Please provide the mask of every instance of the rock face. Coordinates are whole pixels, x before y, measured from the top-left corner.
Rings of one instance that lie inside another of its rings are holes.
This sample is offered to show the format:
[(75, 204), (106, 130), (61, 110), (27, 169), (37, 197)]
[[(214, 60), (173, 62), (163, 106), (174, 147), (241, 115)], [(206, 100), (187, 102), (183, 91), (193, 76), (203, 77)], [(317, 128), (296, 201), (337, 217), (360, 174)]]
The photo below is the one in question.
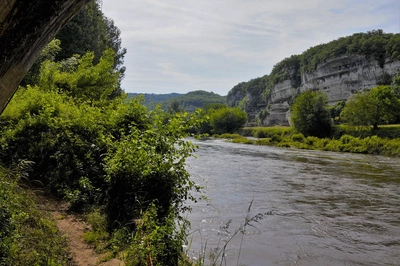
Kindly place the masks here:
[(296, 80), (288, 79), (274, 85), (271, 94), (269, 102), (269, 114), (262, 122), (266, 126), (277, 125), (289, 125), (289, 103), (296, 94), (311, 89), (324, 91), (328, 96), (329, 104), (334, 104), (340, 101), (348, 99), (353, 93), (364, 90), (368, 90), (380, 84), (387, 84), (391, 79), (400, 69), (400, 60), (386, 60), (383, 65), (375, 60), (368, 60), (362, 55), (345, 55), (330, 60), (317, 66), (315, 70), (309, 73), (302, 73), (300, 86), (295, 86)]

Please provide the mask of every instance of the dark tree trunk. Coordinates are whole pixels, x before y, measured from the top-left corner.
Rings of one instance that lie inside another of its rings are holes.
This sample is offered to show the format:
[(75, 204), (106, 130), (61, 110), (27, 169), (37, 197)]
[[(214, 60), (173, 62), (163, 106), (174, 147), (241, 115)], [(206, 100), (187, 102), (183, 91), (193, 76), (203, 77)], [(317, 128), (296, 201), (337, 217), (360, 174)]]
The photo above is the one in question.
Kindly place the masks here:
[(37, 58), (46, 44), (48, 44), (64, 24), (68, 22), (89, 0), (0, 0), (0, 114), (2, 113), (8, 102), (16, 91), (21, 80)]

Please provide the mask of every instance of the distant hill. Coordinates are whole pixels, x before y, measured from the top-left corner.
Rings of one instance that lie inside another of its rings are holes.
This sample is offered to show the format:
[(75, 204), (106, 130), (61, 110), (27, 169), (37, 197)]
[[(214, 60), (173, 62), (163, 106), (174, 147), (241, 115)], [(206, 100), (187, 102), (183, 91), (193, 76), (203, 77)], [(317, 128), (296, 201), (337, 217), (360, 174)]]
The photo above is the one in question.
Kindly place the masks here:
[(184, 94), (174, 93), (165, 94), (141, 93), (127, 93), (129, 98), (133, 98), (143, 94), (145, 102), (142, 104), (148, 107), (154, 106), (158, 104), (161, 104), (166, 101), (173, 98), (176, 98), (183, 95)]
[(196, 90), (198, 91), (193, 91), (175, 98), (177, 100), (178, 100), (183, 108), (188, 111), (193, 111), (198, 108), (202, 108), (206, 106), (208, 104), (213, 104), (217, 103), (221, 104), (225, 104), (227, 103), (226, 98), (226, 96), (222, 96), (214, 93), (201, 90)]
[(226, 104), (226, 96), (222, 96), (218, 94), (201, 90), (189, 92), (186, 94), (171, 93), (169, 94), (148, 94), (132, 93), (128, 93), (128, 97), (132, 98), (143, 94), (146, 102), (142, 103), (150, 109), (153, 109), (157, 104), (161, 104), (164, 110), (174, 101), (178, 101), (184, 110), (189, 111), (193, 111), (198, 108), (202, 108), (206, 105), (215, 103)]

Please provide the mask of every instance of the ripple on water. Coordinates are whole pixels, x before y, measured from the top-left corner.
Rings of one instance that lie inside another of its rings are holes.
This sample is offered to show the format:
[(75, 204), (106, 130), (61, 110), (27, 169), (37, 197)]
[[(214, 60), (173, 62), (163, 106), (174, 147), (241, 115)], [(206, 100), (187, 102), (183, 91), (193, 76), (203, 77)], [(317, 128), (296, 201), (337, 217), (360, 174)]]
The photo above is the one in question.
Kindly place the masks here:
[[(262, 146), (242, 145), (215, 140), (197, 143), (202, 147), (196, 152), (197, 159), (188, 159), (188, 169), (194, 180), (205, 187), (205, 194), (210, 200), (209, 204), (201, 202), (193, 206), (193, 213), (189, 215), (193, 230), (199, 229), (200, 234), (193, 238), (192, 247), (200, 250), (207, 240), (207, 250), (216, 247), (221, 240), (221, 227), (232, 218), (229, 230), (235, 230), (242, 224), (250, 201), (254, 199), (251, 214), (272, 212), (246, 234), (240, 253), (240, 263), (249, 265), (400, 265), (400, 188), (399, 184), (400, 160), (396, 158), (312, 151), (280, 149)], [(230, 243), (228, 255), (228, 265), (236, 265), (240, 241), (236, 239)]]

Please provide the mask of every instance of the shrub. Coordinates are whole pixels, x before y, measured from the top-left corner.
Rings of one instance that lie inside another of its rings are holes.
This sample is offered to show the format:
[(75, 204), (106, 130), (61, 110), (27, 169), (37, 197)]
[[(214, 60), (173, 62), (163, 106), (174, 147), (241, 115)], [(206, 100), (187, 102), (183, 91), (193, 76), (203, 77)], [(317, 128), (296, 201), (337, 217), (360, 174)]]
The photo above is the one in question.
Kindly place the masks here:
[(237, 108), (223, 108), (216, 110), (212, 113), (211, 118), (211, 123), (213, 127), (213, 132), (218, 134), (227, 133), (233, 133), (238, 131), (244, 125), (247, 120), (247, 113)]
[(298, 142), (304, 142), (305, 140), (305, 138), (303, 134), (299, 133), (295, 134), (293, 134), (291, 138), (293, 140), (291, 141)]
[(255, 130), (253, 134), (254, 134), (254, 137), (259, 138), (264, 138), (268, 137), (268, 135), (265, 129), (261, 128), (259, 128)]
[(328, 137), (331, 134), (332, 126), (331, 118), (327, 103), (328, 103), (328, 99), (326, 95), (322, 92), (318, 91), (306, 91), (296, 98), (294, 103), (291, 108), (291, 118), (293, 126), (296, 130), (306, 136)]
[(277, 143), (281, 142), (282, 140), (282, 134), (275, 134), (271, 136), (271, 141)]
[(265, 138), (263, 139), (259, 139), (255, 141), (256, 144), (261, 145), (271, 145), (271, 139), (269, 138)]
[(232, 142), (235, 143), (249, 144), (253, 144), (255, 142), (252, 140), (248, 139), (244, 137), (238, 137), (240, 138), (236, 138), (232, 139)]

